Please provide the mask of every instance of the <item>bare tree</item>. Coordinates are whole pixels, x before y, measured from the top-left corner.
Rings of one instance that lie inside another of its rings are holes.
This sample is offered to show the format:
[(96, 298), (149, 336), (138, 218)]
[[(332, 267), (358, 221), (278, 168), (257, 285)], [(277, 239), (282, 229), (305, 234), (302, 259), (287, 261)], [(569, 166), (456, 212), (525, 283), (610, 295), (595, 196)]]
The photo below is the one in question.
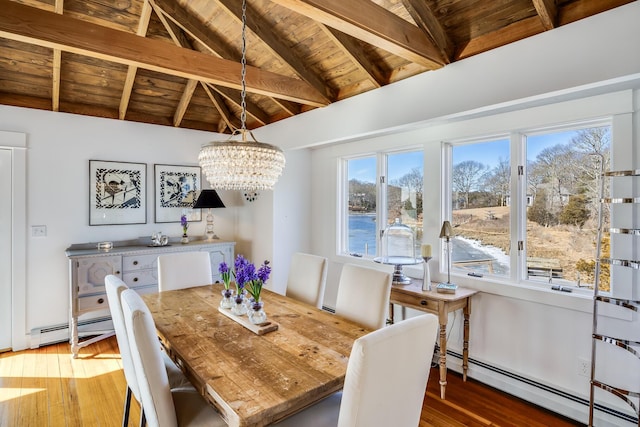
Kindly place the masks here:
[(504, 206), (506, 197), (509, 192), (510, 184), (510, 176), (511, 170), (509, 161), (499, 158), (499, 162), (491, 171), (487, 176), (487, 179), (485, 185), (488, 190), (499, 197), (499, 206)]
[(549, 209), (554, 214), (558, 212), (564, 205), (565, 198), (575, 182), (574, 175), (571, 166), (575, 164), (576, 154), (569, 145), (562, 144), (558, 144), (547, 148), (541, 151), (536, 158), (536, 167), (540, 167), (544, 175), (544, 181), (549, 187), (548, 201)]
[[(574, 147), (581, 152), (582, 159), (575, 166), (576, 177), (580, 184), (581, 189), (584, 193), (584, 197), (588, 200), (597, 200), (599, 191), (600, 175), (600, 163), (604, 162), (603, 166), (605, 170), (609, 170), (610, 160), (610, 153), (609, 149), (611, 136), (609, 126), (605, 127), (598, 127), (585, 129), (578, 131), (571, 141)], [(589, 206), (591, 217), (595, 218), (597, 214), (597, 203), (592, 203), (587, 206)]]
[[(422, 213), (422, 206), (423, 184), (424, 180), (422, 170), (416, 167), (398, 179), (394, 180), (391, 184), (395, 185), (402, 188), (406, 188), (409, 192), (411, 198), (415, 197), (415, 200), (411, 201), (411, 206), (415, 202), (416, 217)], [(406, 205), (406, 200), (401, 201)]]
[(453, 190), (464, 194), (465, 198), (465, 208), (469, 208), (469, 196), (472, 190), (478, 190), (487, 170), (487, 166), (479, 162), (472, 160), (467, 160), (454, 165), (452, 178)]

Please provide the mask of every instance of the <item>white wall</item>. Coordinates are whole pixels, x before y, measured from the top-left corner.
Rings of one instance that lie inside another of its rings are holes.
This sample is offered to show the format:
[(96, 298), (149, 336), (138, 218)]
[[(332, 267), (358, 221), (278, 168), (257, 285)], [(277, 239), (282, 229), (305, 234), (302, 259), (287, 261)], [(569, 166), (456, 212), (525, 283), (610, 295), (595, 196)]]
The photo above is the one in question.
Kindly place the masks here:
[[(26, 307), (17, 307), (26, 314), (24, 334), (36, 327), (68, 323), (69, 304), (68, 263), (64, 250), (73, 243), (78, 243), (132, 239), (159, 231), (174, 236), (181, 234), (180, 223), (154, 224), (153, 167), (154, 163), (185, 165), (197, 165), (197, 155), (201, 145), (215, 138), (215, 134), (179, 129), (20, 108), (0, 106), (0, 130), (26, 133), (26, 188), (27, 198), (26, 229), (14, 231), (26, 233), (27, 244), (26, 255)], [(137, 162), (147, 164), (147, 225), (88, 226), (89, 198), (89, 159)], [(244, 201), (233, 192), (220, 192), (227, 209), (215, 209), (215, 231), (222, 240), (234, 240), (243, 221), (251, 221), (251, 210), (242, 208)], [(31, 238), (30, 227), (34, 225), (46, 225), (47, 237)], [(191, 224), (190, 235), (204, 234), (205, 220)], [(209, 188), (205, 180), (202, 186)]]

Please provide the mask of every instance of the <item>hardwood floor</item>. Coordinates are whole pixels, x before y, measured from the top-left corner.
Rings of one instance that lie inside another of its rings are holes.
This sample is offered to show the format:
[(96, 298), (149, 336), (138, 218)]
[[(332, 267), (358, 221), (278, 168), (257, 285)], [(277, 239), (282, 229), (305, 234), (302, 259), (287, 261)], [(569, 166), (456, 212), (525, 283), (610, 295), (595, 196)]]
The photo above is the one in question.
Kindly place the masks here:
[[(33, 426), (41, 427), (78, 426), (120, 426), (126, 385), (115, 336), (82, 349), (78, 359), (71, 359), (68, 343), (55, 344), (37, 349), (0, 354), (0, 427)], [(549, 426), (558, 427), (579, 425), (563, 418), (472, 380), (464, 384), (460, 376), (452, 372), (448, 373), (447, 400), (439, 400), (438, 370), (432, 369), (429, 381), (419, 427), (492, 426)], [(140, 411), (137, 402), (133, 399), (129, 425), (138, 426)]]

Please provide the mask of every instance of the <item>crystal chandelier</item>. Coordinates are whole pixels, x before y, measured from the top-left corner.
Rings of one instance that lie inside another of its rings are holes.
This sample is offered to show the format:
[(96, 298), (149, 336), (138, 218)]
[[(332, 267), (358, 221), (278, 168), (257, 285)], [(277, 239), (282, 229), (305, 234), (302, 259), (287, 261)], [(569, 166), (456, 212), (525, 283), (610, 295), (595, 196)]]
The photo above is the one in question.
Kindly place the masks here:
[[(225, 141), (215, 141), (207, 144), (202, 147), (198, 157), (201, 168), (212, 188), (228, 190), (246, 190), (251, 191), (272, 189), (285, 166), (285, 158), (282, 150), (275, 146), (257, 141), (251, 132), (246, 129), (246, 0), (242, 1), (242, 45), (241, 78), (242, 87), (241, 94), (241, 128), (234, 131), (229, 139)], [(248, 134), (253, 141), (247, 139)], [(240, 140), (233, 140), (239, 136)]]

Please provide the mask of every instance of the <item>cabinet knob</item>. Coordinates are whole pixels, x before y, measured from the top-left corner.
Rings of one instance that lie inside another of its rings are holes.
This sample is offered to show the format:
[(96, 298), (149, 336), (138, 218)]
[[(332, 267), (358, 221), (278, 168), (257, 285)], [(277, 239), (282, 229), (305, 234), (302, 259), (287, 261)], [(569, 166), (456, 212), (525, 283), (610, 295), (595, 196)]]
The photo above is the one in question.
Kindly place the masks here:
[(137, 260), (133, 262), (133, 265), (138, 265), (138, 261)]
[(97, 304), (101, 304), (104, 303), (104, 298), (99, 298), (97, 302), (99, 303)]
[(133, 280), (135, 282), (139, 281), (138, 280), (138, 277), (134, 277)]
[(428, 304), (426, 300), (421, 300), (420, 303), (422, 306), (426, 306)]
[(118, 275), (120, 274), (120, 271), (116, 271), (115, 274)]

